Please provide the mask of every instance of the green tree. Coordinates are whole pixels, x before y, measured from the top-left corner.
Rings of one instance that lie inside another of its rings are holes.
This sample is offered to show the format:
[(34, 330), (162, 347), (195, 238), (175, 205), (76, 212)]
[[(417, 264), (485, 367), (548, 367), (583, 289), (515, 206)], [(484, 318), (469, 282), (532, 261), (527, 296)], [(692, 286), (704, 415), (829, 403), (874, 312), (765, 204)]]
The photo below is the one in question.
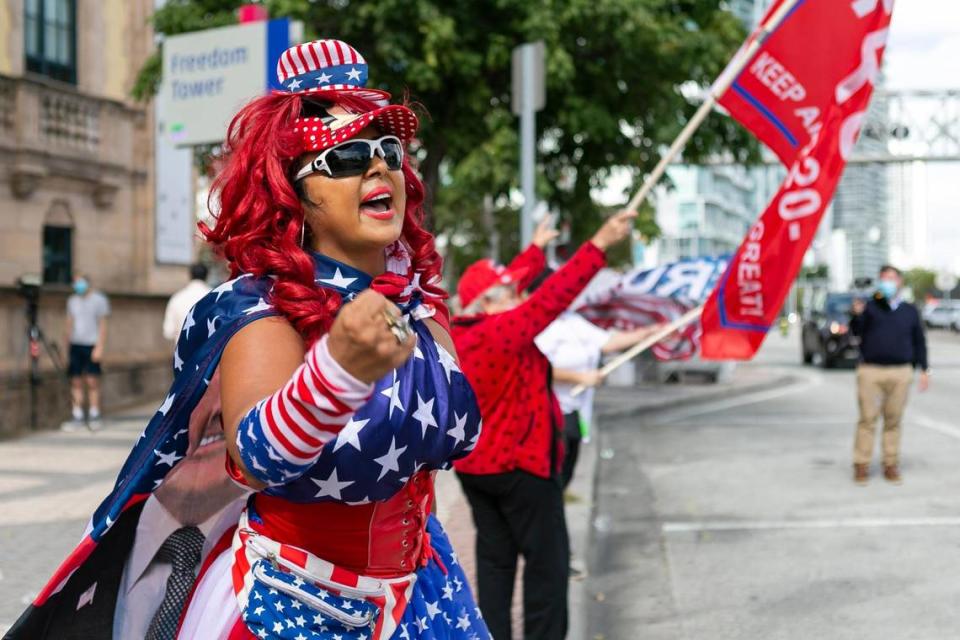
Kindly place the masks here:
[(935, 284), (936, 275), (934, 271), (921, 268), (916, 268), (908, 270), (904, 274), (904, 284), (912, 290), (916, 301), (923, 303), (928, 295), (938, 291)]
[[(370, 65), (371, 84), (424, 105), (418, 165), (429, 190), (435, 228), (448, 242), (447, 255), (460, 265), (489, 251), (493, 237), (506, 257), (518, 250), (518, 123), (510, 108), (511, 49), (522, 42), (544, 40), (547, 53), (547, 105), (536, 117), (539, 143), (537, 195), (563, 216), (575, 242), (589, 236), (602, 214), (591, 196), (617, 168), (623, 168), (635, 182), (648, 173), (698, 105), (684, 96), (687, 89), (708, 86), (746, 36), (741, 25), (717, 0), (346, 0), (266, 0), (271, 16), (285, 16), (304, 21), (308, 37), (335, 37), (351, 43), (363, 53)], [(239, 0), (171, 0), (152, 17), (155, 31), (169, 35), (232, 23)], [(714, 113), (687, 147), (685, 158), (691, 162), (724, 150), (740, 160), (757, 158), (753, 139), (731, 120)], [(147, 62), (137, 81), (135, 95), (144, 98), (156, 91), (161, 69), (158, 56)], [(658, 234), (651, 209), (645, 209), (639, 225), (648, 238)]]

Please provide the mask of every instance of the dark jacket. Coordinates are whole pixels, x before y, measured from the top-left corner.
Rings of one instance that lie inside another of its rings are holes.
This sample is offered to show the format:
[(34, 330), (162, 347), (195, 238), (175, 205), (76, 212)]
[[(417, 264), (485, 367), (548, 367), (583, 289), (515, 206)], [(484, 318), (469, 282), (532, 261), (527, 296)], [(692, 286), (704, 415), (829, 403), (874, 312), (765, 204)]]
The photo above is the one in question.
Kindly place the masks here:
[(62, 590), (51, 596), (42, 608), (30, 607), (4, 637), (4, 640), (35, 640), (41, 638), (64, 640), (112, 640), (115, 609), (126, 558), (131, 550), (144, 500), (126, 510), (93, 551), (88, 559), (68, 579)]
[(898, 365), (909, 364), (921, 370), (926, 370), (928, 366), (926, 342), (920, 314), (914, 305), (902, 301), (894, 310), (887, 300), (880, 296), (876, 296), (867, 303), (864, 313), (852, 315), (850, 326), (851, 332), (860, 338), (861, 363), (878, 365)]

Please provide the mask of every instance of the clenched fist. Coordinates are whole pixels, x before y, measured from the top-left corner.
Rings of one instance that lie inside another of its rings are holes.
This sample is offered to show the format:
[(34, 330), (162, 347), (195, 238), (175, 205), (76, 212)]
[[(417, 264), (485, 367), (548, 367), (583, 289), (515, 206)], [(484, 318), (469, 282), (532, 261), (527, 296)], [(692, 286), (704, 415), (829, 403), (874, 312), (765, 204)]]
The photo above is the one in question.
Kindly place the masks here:
[(400, 310), (384, 296), (372, 290), (365, 290), (351, 302), (343, 306), (330, 330), (328, 344), (330, 354), (346, 371), (363, 382), (373, 383), (403, 363), (410, 357), (416, 345), (416, 336), (412, 331), (402, 344), (388, 324), (388, 316), (402, 322)]

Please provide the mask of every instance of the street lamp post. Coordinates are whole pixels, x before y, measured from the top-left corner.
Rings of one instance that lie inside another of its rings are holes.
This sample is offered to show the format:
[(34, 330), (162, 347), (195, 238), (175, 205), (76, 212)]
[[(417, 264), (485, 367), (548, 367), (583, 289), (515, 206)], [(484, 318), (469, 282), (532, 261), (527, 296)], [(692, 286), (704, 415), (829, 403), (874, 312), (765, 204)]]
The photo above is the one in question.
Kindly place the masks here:
[(535, 113), (545, 106), (544, 56), (546, 48), (541, 40), (533, 43), (527, 43), (514, 48), (512, 56), (512, 112), (520, 117), (520, 162), (521, 188), (524, 199), (521, 215), (521, 247), (527, 246), (533, 238), (533, 211), (536, 203), (535, 182), (536, 129), (535, 122)]

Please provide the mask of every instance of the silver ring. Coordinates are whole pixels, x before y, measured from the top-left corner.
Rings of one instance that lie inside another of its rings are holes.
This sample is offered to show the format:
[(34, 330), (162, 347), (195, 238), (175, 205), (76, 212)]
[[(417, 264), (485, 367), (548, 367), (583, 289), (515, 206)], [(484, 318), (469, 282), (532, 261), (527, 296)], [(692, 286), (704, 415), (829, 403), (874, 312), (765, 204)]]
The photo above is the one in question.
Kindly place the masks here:
[(403, 344), (409, 339), (411, 332), (408, 320), (404, 317), (398, 318), (388, 311), (384, 310), (383, 314), (389, 329), (397, 340), (399, 344)]

